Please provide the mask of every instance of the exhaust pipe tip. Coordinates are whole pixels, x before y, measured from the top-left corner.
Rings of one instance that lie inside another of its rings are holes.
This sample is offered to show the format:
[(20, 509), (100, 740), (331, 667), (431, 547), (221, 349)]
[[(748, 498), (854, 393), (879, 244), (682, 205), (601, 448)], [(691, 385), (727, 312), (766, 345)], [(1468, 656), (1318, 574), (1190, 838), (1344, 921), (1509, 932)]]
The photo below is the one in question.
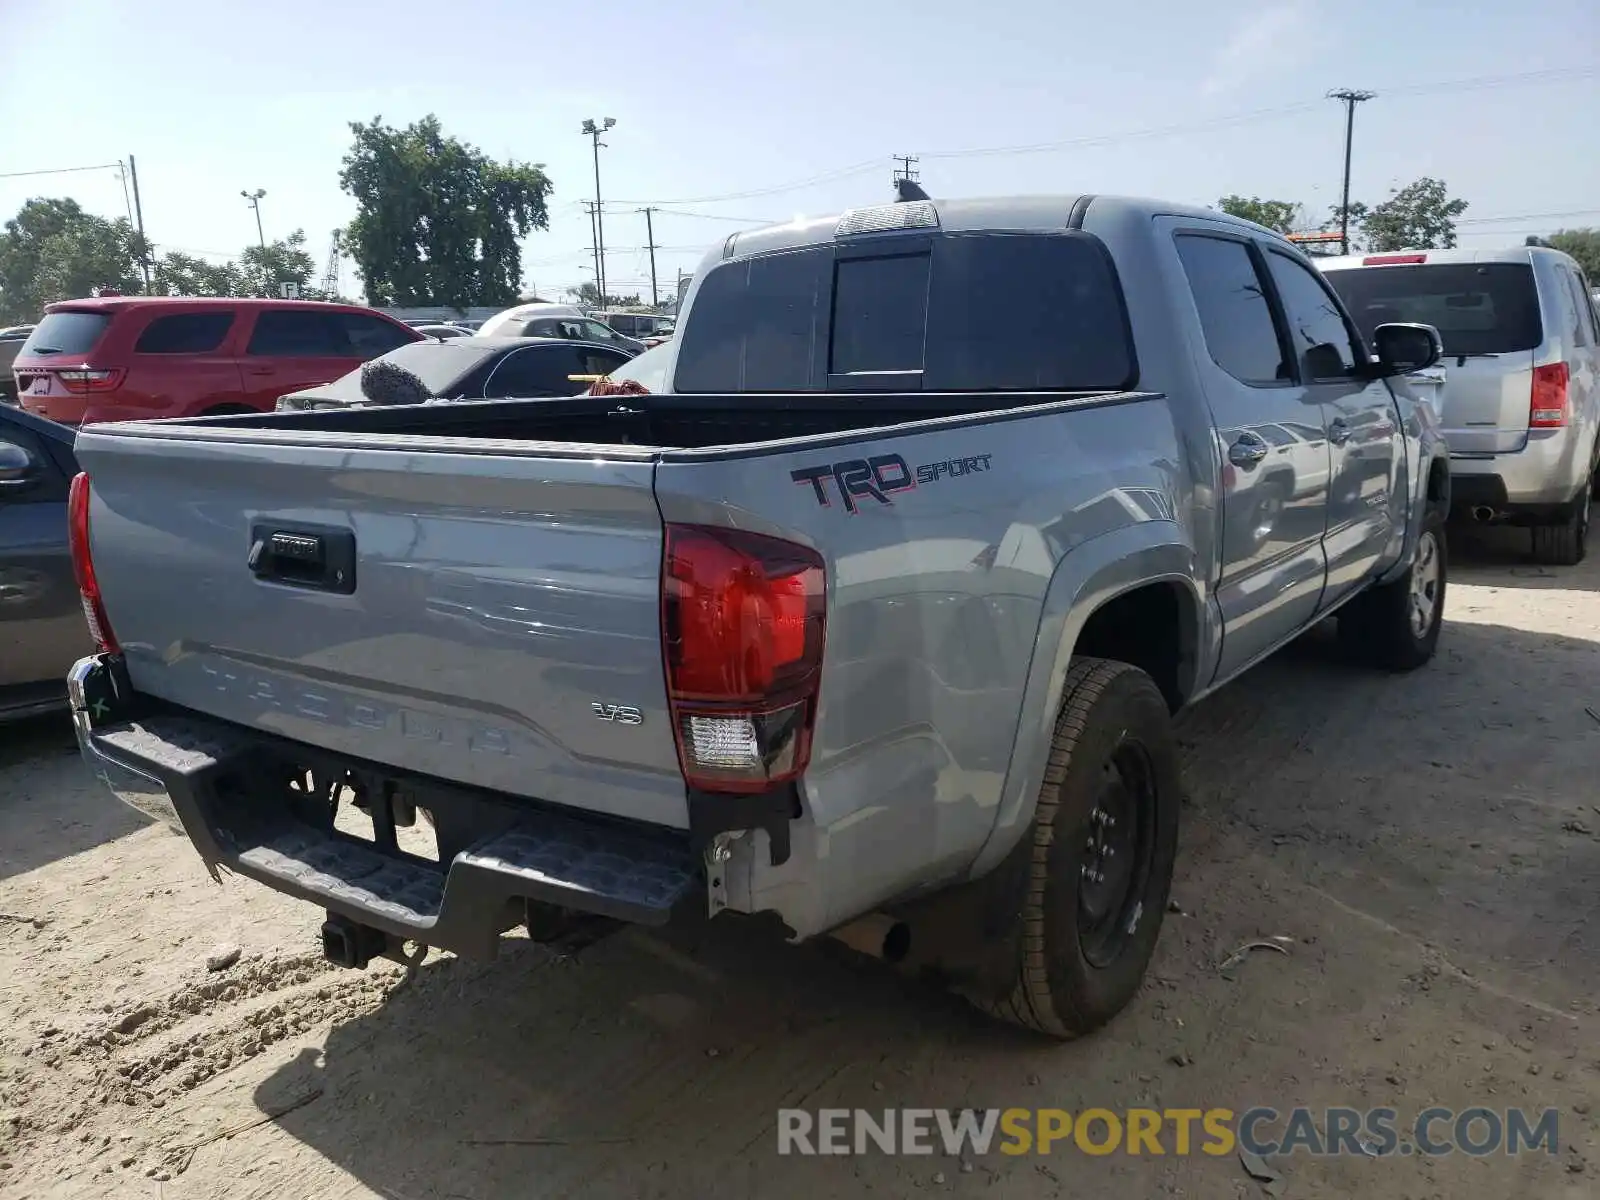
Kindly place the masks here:
[(911, 943), (911, 930), (907, 923), (883, 914), (870, 914), (830, 932), (831, 937), (854, 950), (894, 965), (903, 962), (909, 954)]
[(1485, 505), (1479, 505), (1472, 508), (1471, 513), (1474, 520), (1480, 523), (1486, 523), (1492, 521), (1496, 515), (1495, 511), (1492, 507)]

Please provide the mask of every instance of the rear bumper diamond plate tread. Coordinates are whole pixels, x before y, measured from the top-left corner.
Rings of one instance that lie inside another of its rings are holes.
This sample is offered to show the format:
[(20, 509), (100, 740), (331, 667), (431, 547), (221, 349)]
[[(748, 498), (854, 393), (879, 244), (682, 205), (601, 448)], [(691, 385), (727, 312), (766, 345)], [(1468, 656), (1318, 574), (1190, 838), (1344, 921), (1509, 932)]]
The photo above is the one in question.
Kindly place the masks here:
[[(298, 747), (209, 719), (169, 714), (95, 728), (80, 709), (75, 718), (82, 755), (121, 797), (147, 813), (170, 802), (170, 811), (208, 865), (221, 866), (390, 934), (476, 957), (493, 957), (500, 934), (520, 920), (524, 900), (541, 900), (574, 910), (636, 923), (661, 925), (698, 885), (699, 865), (684, 833), (560, 812), (489, 793), (473, 794), (476, 802), (497, 806), (504, 815), (499, 831), (467, 847), (446, 864), (434, 864), (360, 841), (299, 819), (288, 802), (248, 795), (223, 786), (228, 780), (258, 780)], [(454, 785), (440, 785), (430, 803), (446, 804), (464, 792)], [(409, 777), (402, 782), (409, 794), (427, 793), (430, 781)]]

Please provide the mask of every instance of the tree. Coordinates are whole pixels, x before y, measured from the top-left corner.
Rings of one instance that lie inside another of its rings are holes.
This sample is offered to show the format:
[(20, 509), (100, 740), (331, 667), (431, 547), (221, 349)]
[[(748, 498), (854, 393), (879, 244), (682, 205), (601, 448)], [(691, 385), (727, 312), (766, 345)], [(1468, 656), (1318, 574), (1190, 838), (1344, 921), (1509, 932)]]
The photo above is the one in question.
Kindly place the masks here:
[(340, 173), (340, 186), (357, 201), (358, 214), (344, 232), (343, 242), (363, 278), (369, 303), (380, 305), (506, 305), (514, 301), (521, 278), (520, 241), (531, 229), (548, 229), (547, 199), (553, 187), (541, 164), (497, 162), (472, 145), (444, 135), (435, 115), (398, 130), (375, 117), (369, 124), (351, 123), (354, 142)]
[[(1366, 220), (1370, 210), (1368, 205), (1360, 201), (1353, 201), (1349, 207), (1349, 217), (1347, 229), (1349, 237), (1349, 249), (1353, 252), (1361, 249), (1360, 235), (1362, 223)], [(1341, 221), (1344, 211), (1342, 205), (1332, 205), (1329, 218), (1321, 227), (1324, 232), (1339, 231), (1342, 226)]]
[(305, 233), (297, 229), (286, 238), (272, 243), (247, 247), (237, 260), (217, 265), (173, 250), (157, 261), (154, 277), (154, 289), (161, 294), (184, 296), (278, 297), (284, 282), (299, 284), (301, 297), (309, 299), (323, 298), (319, 291), (309, 286), (316, 265), (304, 249)]
[(153, 290), (159, 295), (192, 296), (234, 296), (243, 294), (237, 266), (232, 261), (219, 265), (176, 251), (169, 251), (157, 260), (153, 277)]
[(641, 305), (640, 295), (636, 294), (629, 296), (620, 296), (608, 294), (602, 298), (596, 284), (587, 280), (568, 290), (568, 294), (583, 306), (606, 309)]
[(26, 202), (0, 235), (0, 322), (36, 320), (49, 303), (88, 296), (103, 288), (134, 295), (142, 289), (139, 261), (145, 247), (126, 219), (109, 220), (86, 212), (73, 200), (36, 198)]
[(1296, 226), (1301, 206), (1296, 202), (1229, 195), (1218, 200), (1217, 207), (1223, 212), (1256, 223), (1281, 234), (1289, 233)]
[(1600, 229), (1586, 228), (1557, 231), (1546, 239), (1552, 246), (1565, 252), (1577, 260), (1592, 287), (1600, 287)]
[(281, 294), (282, 284), (290, 282), (298, 285), (302, 298), (321, 298), (321, 293), (309, 285), (316, 269), (314, 261), (304, 247), (306, 239), (303, 229), (296, 229), (285, 239), (271, 243), (264, 247), (250, 246), (241, 253), (238, 269), (243, 295), (276, 297)]
[(1392, 191), (1389, 199), (1376, 205), (1363, 215), (1361, 226), (1367, 250), (1379, 252), (1413, 249), (1452, 248), (1457, 244), (1455, 220), (1469, 207), (1467, 200), (1449, 198), (1444, 181), (1424, 176), (1404, 188)]

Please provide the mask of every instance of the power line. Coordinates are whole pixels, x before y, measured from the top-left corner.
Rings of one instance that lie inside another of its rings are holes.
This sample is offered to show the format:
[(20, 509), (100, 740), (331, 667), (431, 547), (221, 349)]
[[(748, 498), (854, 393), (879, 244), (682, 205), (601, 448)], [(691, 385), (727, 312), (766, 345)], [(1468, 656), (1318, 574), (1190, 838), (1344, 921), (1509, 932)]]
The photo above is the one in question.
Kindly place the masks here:
[(741, 192), (716, 195), (656, 200), (628, 200), (615, 202), (622, 204), (667, 206), (685, 204), (713, 203), (779, 194), (880, 169), (882, 158), (875, 158), (847, 167), (843, 167), (805, 179), (781, 185)]
[(0, 173), (0, 179), (29, 177), (35, 176), (117, 169), (124, 165), (120, 162), (87, 166), (81, 166)]
[(1572, 210), (1561, 212), (1525, 213), (1498, 216), (1458, 218), (1456, 224), (1475, 224), (1571, 218), (1600, 215), (1600, 209)]
[[(1321, 107), (1320, 101), (1309, 101), (1291, 105), (1247, 111), (1196, 122), (1182, 123), (1040, 143), (919, 152), (919, 157), (942, 159), (1037, 153), (1115, 143), (1120, 141), (1187, 134), (1311, 112)], [(1406, 85), (1383, 89), (1385, 96), (1406, 97), (1438, 93), (1566, 82), (1600, 76), (1600, 65), (1593, 64), (1577, 67), (1557, 68), (1495, 76), (1484, 76)], [(882, 159), (874, 159), (773, 187), (717, 195), (675, 199), (618, 201), (628, 205), (654, 205), (662, 207), (719, 202), (781, 194), (879, 169)]]

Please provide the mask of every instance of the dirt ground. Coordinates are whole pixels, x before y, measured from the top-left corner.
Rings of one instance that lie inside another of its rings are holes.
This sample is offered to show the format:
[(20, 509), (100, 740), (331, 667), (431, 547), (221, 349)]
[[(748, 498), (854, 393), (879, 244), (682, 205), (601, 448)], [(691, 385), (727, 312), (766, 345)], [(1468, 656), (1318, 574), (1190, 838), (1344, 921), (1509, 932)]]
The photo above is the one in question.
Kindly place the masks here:
[[(1087, 1157), (1067, 1148), (1047, 1158), (778, 1158), (774, 1114), (779, 1107), (1106, 1107), (1394, 1106), (1405, 1118), (1430, 1105), (1560, 1108), (1556, 1155), (1276, 1159), (1281, 1196), (1569, 1198), (1600, 1196), (1600, 830), (1600, 557), (1575, 570), (1525, 565), (1518, 537), (1459, 543), (1439, 658), (1411, 677), (1383, 677), (1341, 664), (1325, 641), (1312, 637), (1197, 708), (1182, 723), (1190, 792), (1172, 914), (1144, 993), (1100, 1035), (1057, 1047), (990, 1023), (949, 998), (830, 945), (788, 948), (739, 927), (660, 937), (625, 931), (564, 960), (517, 940), (492, 964), (433, 958), (408, 985), (387, 964), (362, 974), (324, 967), (314, 941), (321, 914), (240, 879), (214, 886), (184, 841), (117, 805), (78, 763), (66, 723), (49, 719), (0, 731), (0, 1197), (282, 1197), (495, 1200), (564, 1196), (763, 1196), (1249, 1197), (1267, 1194), (1233, 1156)], [(1229, 980), (1216, 963), (1247, 938), (1292, 937), (1291, 954), (1254, 953)], [(230, 942), (243, 950), (235, 966), (210, 972), (207, 954)]]

